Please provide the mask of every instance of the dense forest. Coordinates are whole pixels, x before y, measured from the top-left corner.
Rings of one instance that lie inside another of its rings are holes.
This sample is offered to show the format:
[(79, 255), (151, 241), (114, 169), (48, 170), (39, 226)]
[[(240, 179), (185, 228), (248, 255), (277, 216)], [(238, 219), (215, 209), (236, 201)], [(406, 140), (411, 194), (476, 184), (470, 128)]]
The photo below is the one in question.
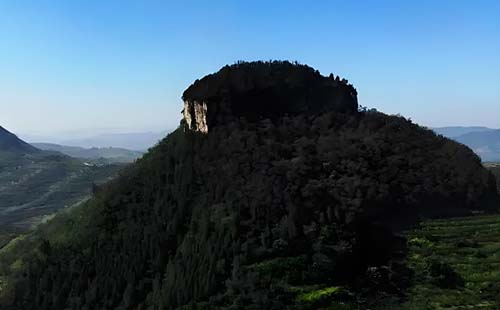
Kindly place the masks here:
[[(0, 250), (0, 305), (5, 309), (350, 309), (383, 305), (383, 296), (403, 296), (412, 276), (406, 265), (407, 241), (398, 232), (427, 217), (440, 217), (495, 211), (497, 192), (495, 179), (470, 149), (425, 129), (400, 116), (392, 116), (358, 107), (355, 88), (336, 78), (323, 76), (306, 66), (284, 62), (258, 63), (230, 65), (206, 79), (195, 82), (184, 94), (184, 101), (209, 102), (207, 108), (214, 118), (206, 133), (190, 129), (186, 121), (116, 179), (98, 190), (92, 200), (69, 212), (64, 212), (31, 234), (18, 238)], [(295, 96), (290, 110), (286, 104), (290, 89), (307, 93), (320, 88), (326, 95)], [(241, 109), (270, 93), (273, 99), (255, 108)], [(210, 109), (218, 109), (222, 101), (225, 115), (221, 120)], [(302, 99), (305, 111), (296, 110)], [(344, 101), (347, 88), (351, 99)]]

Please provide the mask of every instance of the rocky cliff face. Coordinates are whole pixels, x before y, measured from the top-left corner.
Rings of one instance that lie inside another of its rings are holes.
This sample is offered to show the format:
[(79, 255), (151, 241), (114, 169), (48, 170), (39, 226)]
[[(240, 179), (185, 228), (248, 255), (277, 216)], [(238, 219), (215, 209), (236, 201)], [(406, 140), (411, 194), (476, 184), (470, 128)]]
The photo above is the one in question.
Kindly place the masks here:
[(189, 130), (198, 131), (204, 133), (208, 133), (207, 116), (207, 105), (204, 101), (200, 102), (196, 100), (185, 100), (184, 103), (183, 115), (186, 125)]
[(206, 133), (211, 127), (236, 121), (241, 118), (250, 120), (269, 119), (273, 120), (285, 115), (312, 114), (321, 112), (332, 111), (352, 114), (357, 112), (358, 106), (356, 89), (345, 80), (335, 76), (324, 77), (317, 71), (307, 66), (294, 64), (287, 62), (274, 62), (268, 63), (257, 62), (253, 63), (241, 63), (225, 67), (216, 73), (205, 77), (192, 84), (183, 94), (184, 106), (184, 120), (188, 129)]

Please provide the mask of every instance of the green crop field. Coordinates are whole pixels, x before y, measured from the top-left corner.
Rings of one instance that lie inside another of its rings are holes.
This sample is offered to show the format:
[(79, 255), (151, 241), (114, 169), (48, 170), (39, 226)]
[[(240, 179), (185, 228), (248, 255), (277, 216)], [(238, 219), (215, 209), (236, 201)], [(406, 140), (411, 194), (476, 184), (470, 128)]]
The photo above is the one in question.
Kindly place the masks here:
[(413, 284), (408, 293), (408, 299), (403, 305), (402, 309), (500, 309), (500, 215), (481, 216), (458, 218), (443, 220), (433, 220), (422, 223), (420, 227), (408, 233), (408, 241), (409, 249), (408, 262), (414, 273)]

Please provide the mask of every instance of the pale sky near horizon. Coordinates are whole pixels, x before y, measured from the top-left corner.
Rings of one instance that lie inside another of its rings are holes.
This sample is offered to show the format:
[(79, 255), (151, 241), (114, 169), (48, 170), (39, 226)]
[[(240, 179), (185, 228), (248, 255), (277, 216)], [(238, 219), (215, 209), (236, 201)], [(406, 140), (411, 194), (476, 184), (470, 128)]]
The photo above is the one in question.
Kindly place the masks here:
[(331, 72), (346, 78), (358, 88), (360, 104), (391, 114), (399, 113), (425, 126), (476, 125), (500, 128), (500, 1), (365, 1), (355, 3), (351, 1), (113, 1), (0, 0), (0, 125), (14, 132), (46, 135), (64, 132), (158, 131), (177, 127), (180, 117), (182, 92), (192, 81), (238, 60), (288, 59), (307, 64), (327, 75)]

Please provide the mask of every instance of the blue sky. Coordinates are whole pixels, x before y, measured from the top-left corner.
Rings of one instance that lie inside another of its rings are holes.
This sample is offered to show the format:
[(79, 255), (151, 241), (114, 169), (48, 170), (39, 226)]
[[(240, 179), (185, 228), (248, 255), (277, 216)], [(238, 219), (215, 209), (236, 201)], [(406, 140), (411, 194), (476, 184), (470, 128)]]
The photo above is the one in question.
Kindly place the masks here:
[(156, 131), (177, 127), (180, 117), (182, 92), (193, 80), (238, 60), (290, 59), (311, 65), (325, 74), (332, 72), (346, 78), (358, 88), (360, 104), (389, 113), (399, 113), (427, 126), (462, 125), (482, 125), (500, 128), (500, 1), (313, 1), (112, 1), (2, 0), (0, 6), (0, 124), (18, 133), (54, 134), (63, 132)]

